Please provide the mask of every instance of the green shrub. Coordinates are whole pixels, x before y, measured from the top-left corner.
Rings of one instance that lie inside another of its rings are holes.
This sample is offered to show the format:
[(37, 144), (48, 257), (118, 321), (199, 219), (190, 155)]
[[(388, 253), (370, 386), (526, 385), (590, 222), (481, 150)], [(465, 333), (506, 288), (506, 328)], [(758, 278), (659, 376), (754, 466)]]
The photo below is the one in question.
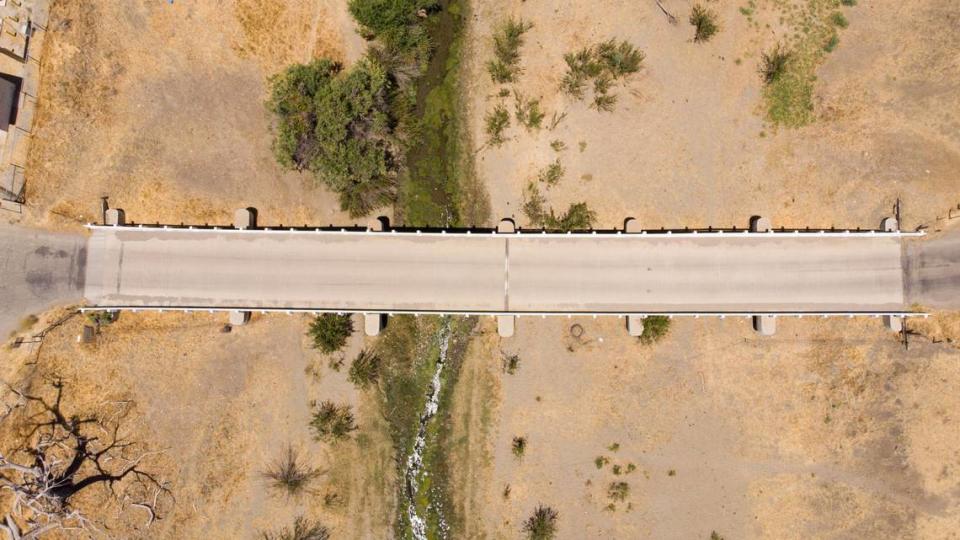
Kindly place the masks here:
[(314, 433), (314, 438), (321, 441), (336, 442), (348, 438), (351, 432), (357, 429), (354, 418), (349, 405), (337, 405), (330, 400), (326, 400), (319, 404), (312, 404), (315, 408), (310, 425)]
[(572, 203), (564, 214), (555, 220), (551, 220), (552, 227), (563, 231), (584, 230), (591, 229), (596, 218), (596, 213), (589, 209), (585, 202)]
[(283, 457), (271, 465), (264, 471), (263, 476), (269, 481), (269, 487), (289, 497), (299, 497), (314, 479), (322, 474), (320, 470), (301, 464), (298, 453), (289, 445)]
[(602, 469), (605, 465), (609, 463), (609, 458), (608, 458), (604, 456), (599, 456), (595, 458), (594, 463), (597, 469)]
[(557, 159), (539, 172), (538, 176), (538, 180), (545, 183), (550, 186), (556, 185), (561, 180), (565, 173), (565, 170), (558, 157)]
[(520, 71), (519, 65), (520, 55), (519, 51), (523, 43), (523, 34), (532, 28), (532, 24), (519, 19), (510, 18), (499, 25), (494, 34), (494, 46), (495, 60), (488, 62), (487, 67), (492, 79), (496, 83), (505, 83), (514, 81), (516, 76)]
[(324, 353), (331, 353), (340, 349), (345, 345), (347, 340), (352, 334), (354, 330), (352, 320), (350, 315), (338, 315), (329, 313), (325, 313), (316, 317), (309, 327), (308, 334), (312, 339), (314, 348), (320, 349)]
[(520, 361), (520, 357), (515, 354), (514, 355), (504, 356), (503, 361), (503, 369), (507, 374), (512, 375), (516, 373), (519, 367)]
[(608, 488), (608, 496), (615, 501), (624, 501), (629, 495), (629, 484), (626, 482), (620, 481), (618, 482), (612, 482)]
[(511, 446), (511, 450), (515, 457), (522, 458), (525, 452), (527, 444), (526, 438), (521, 436), (517, 436), (513, 438)]
[(506, 140), (503, 133), (510, 124), (510, 116), (507, 110), (502, 104), (497, 104), (491, 112), (486, 115), (485, 120), (485, 129), (488, 139), (488, 144), (495, 146), (501, 146)]
[(541, 505), (538, 505), (534, 512), (523, 524), (522, 529), (528, 540), (550, 540), (555, 537), (557, 528), (558, 512), (550, 507)]
[(306, 65), (294, 65), (271, 79), (271, 96), (267, 105), (277, 118), (274, 151), (279, 162), (288, 168), (311, 171), (322, 182), (339, 195), (341, 208), (353, 217), (365, 215), (374, 209), (393, 201), (399, 164), (399, 152), (393, 128), (395, 121), (391, 115), (390, 99), (394, 86), (384, 67), (378, 62), (369, 57), (359, 61), (348, 72), (342, 72), (340, 64), (322, 58)]
[(706, 42), (720, 29), (716, 21), (717, 17), (716, 13), (700, 4), (695, 4), (692, 9), (689, 21), (695, 28), (694, 42)]
[[(117, 312), (113, 311), (87, 311), (85, 314), (88, 321), (97, 326), (106, 326), (111, 324), (117, 320)], [(21, 326), (27, 325), (26, 327), (28, 328), (37, 322), (38, 319), (32, 315), (26, 318), (21, 322)]]
[(420, 24), (421, 18), (419, 14), (421, 10), (428, 12), (434, 11), (440, 4), (435, 0), (349, 0), (348, 9), (368, 38), (378, 38), (390, 49), (401, 52), (421, 51), (429, 47), (429, 39), (426, 32)]
[(565, 142), (559, 139), (556, 139), (551, 141), (550, 145), (552, 149), (556, 152), (560, 152), (566, 149), (567, 147)]
[(560, 216), (556, 216), (553, 209), (546, 210), (546, 200), (540, 192), (536, 184), (532, 181), (527, 184), (524, 194), (524, 202), (522, 210), (530, 222), (535, 226), (556, 230), (566, 231), (591, 229), (596, 216), (595, 212), (589, 209), (586, 203), (572, 203), (564, 214)]
[(835, 26), (841, 28), (846, 28), (849, 26), (849, 22), (842, 12), (837, 11), (831, 14), (830, 18), (830, 22)]
[(362, 349), (352, 363), (348, 375), (348, 380), (361, 389), (365, 389), (372, 384), (376, 384), (379, 378), (381, 364), (381, 360), (377, 355)]
[(857, 5), (857, 0), (841, 0), (841, 4), (845, 6), (852, 7)]
[(671, 323), (671, 319), (666, 316), (655, 315), (657, 316), (649, 316), (643, 319), (643, 331), (639, 339), (643, 344), (652, 344), (658, 341), (668, 333)]
[(613, 39), (597, 44), (595, 54), (603, 69), (616, 80), (639, 71), (645, 57), (644, 53), (625, 40), (618, 43)]
[(318, 522), (309, 520), (302, 516), (298, 516), (295, 520), (294, 524), (292, 528), (282, 528), (277, 531), (268, 531), (259, 533), (262, 540), (329, 540), (330, 536), (329, 529)]
[(824, 45), (824, 52), (832, 52), (836, 47), (839, 43), (839, 36), (835, 33), (830, 36), (830, 37)]

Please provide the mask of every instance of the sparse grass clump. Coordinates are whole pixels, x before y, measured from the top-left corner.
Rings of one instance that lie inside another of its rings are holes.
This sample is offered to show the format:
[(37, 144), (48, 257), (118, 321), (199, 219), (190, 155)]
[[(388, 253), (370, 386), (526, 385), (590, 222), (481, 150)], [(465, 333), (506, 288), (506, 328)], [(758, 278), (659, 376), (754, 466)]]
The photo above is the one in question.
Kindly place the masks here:
[(552, 150), (556, 152), (560, 152), (566, 149), (567, 147), (565, 142), (559, 139), (556, 139), (551, 141), (550, 145)]
[(649, 316), (643, 319), (643, 332), (639, 338), (642, 343), (647, 344), (652, 344), (658, 341), (666, 335), (669, 331), (671, 321), (670, 317), (657, 315), (658, 316)]
[(857, 5), (857, 0), (841, 0), (841, 3), (843, 6), (852, 7)]
[(564, 214), (557, 216), (552, 208), (546, 209), (546, 200), (540, 192), (535, 182), (530, 181), (525, 189), (523, 211), (533, 225), (550, 229), (563, 231), (586, 230), (591, 228), (597, 215), (584, 202), (572, 203)]
[(295, 521), (292, 528), (282, 528), (276, 531), (261, 531), (259, 537), (263, 540), (329, 540), (330, 536), (329, 529), (319, 522), (309, 520), (302, 516), (298, 516)]
[(312, 339), (314, 347), (328, 354), (338, 351), (345, 345), (348, 338), (353, 334), (354, 328), (350, 315), (341, 315), (326, 313), (316, 317), (309, 327), (308, 334)]
[(525, 22), (521, 19), (510, 18), (499, 25), (494, 34), (494, 46), (495, 60), (488, 62), (487, 67), (492, 79), (496, 83), (504, 83), (513, 82), (520, 71), (519, 65), (520, 55), (519, 51), (523, 43), (523, 34), (532, 28), (532, 23)]
[(835, 33), (830, 36), (830, 37), (825, 44), (823, 48), (825, 52), (832, 52), (836, 47), (839, 43), (839, 36)]
[(627, 41), (616, 42), (612, 39), (568, 54), (563, 57), (568, 68), (561, 82), (561, 91), (579, 100), (586, 97), (587, 82), (593, 81), (593, 89), (594, 97), (591, 102), (592, 107), (600, 111), (611, 111), (617, 100), (617, 96), (609, 93), (615, 82), (640, 70), (645, 54)]
[(268, 480), (268, 484), (270, 488), (289, 497), (298, 497), (304, 493), (311, 482), (323, 473), (319, 470), (301, 463), (298, 453), (292, 446), (288, 446), (283, 456), (267, 468), (263, 473), (263, 477)]
[(695, 31), (694, 42), (700, 43), (708, 41), (714, 35), (718, 32), (719, 28), (716, 13), (700, 4), (695, 4), (692, 9), (689, 20), (690, 24), (695, 27)]
[(557, 159), (539, 172), (538, 176), (538, 180), (545, 183), (549, 186), (554, 186), (562, 179), (565, 173), (565, 170), (561, 163), (559, 157)]
[(537, 507), (532, 515), (526, 520), (523, 523), (522, 529), (528, 540), (550, 540), (555, 537), (557, 529), (557, 522), (559, 515), (557, 511), (548, 506), (543, 506), (542, 504)]
[(510, 116), (507, 110), (502, 104), (498, 104), (494, 108), (485, 118), (485, 130), (488, 138), (487, 143), (493, 146), (500, 146), (507, 140), (504, 136), (504, 131), (509, 127), (510, 121)]
[[(117, 320), (118, 313), (114, 311), (89, 311), (85, 313), (88, 322), (97, 326), (108, 326)], [(21, 327), (29, 328), (39, 320), (35, 316), (31, 315), (21, 321)]]
[(595, 458), (594, 463), (597, 469), (602, 469), (603, 467), (609, 463), (609, 458), (608, 458), (604, 456), (599, 456)]
[(364, 349), (357, 356), (353, 361), (350, 367), (348, 375), (349, 381), (361, 389), (365, 389), (369, 386), (377, 383), (379, 377), (381, 361), (377, 355)]
[(623, 502), (629, 495), (630, 488), (628, 482), (618, 481), (610, 484), (608, 488), (608, 496), (613, 500)]
[(515, 457), (519, 458), (523, 458), (527, 445), (527, 439), (521, 436), (517, 436), (513, 438), (511, 446), (511, 450)]
[(337, 405), (329, 399), (318, 404), (313, 403), (314, 410), (310, 424), (314, 434), (315, 439), (327, 442), (337, 442), (348, 438), (351, 432), (357, 429), (354, 416), (349, 405)]
[(837, 11), (830, 15), (830, 22), (835, 26), (839, 28), (846, 28), (849, 26), (849, 22), (842, 12)]
[(523, 95), (518, 92), (514, 92), (515, 100), (515, 117), (518, 123), (529, 129), (540, 129), (545, 113), (541, 110), (539, 99), (526, 99)]

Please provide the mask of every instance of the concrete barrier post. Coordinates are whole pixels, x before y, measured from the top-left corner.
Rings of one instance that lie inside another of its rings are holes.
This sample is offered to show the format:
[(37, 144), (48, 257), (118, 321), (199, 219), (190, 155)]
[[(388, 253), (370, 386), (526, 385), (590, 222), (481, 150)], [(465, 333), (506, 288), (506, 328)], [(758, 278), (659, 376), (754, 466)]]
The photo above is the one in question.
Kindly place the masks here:
[(769, 219), (765, 217), (761, 216), (752, 216), (750, 220), (750, 232), (768, 232), (771, 228), (771, 223)]
[(889, 330), (896, 332), (902, 331), (903, 317), (898, 315), (884, 315), (882, 318), (885, 327)]
[(122, 209), (118, 208), (110, 208), (105, 213), (106, 225), (110, 225), (121, 226), (125, 225), (125, 213)]
[(626, 324), (629, 335), (633, 337), (639, 337), (643, 334), (644, 326), (644, 316), (636, 315), (627, 316)]
[(232, 326), (241, 326), (246, 325), (249, 321), (251, 317), (251, 311), (232, 310), (229, 314), (229, 324)]
[(642, 227), (640, 222), (637, 218), (629, 217), (624, 220), (624, 232), (629, 234), (642, 233)]
[(503, 218), (499, 223), (497, 228), (497, 232), (501, 234), (511, 234), (516, 232), (516, 227), (515, 223), (512, 219), (508, 218)]
[(245, 208), (237, 209), (234, 214), (234, 220), (233, 224), (235, 228), (243, 230), (257, 227), (257, 210), (251, 207), (249, 208)]
[(498, 315), (497, 318), (498, 334), (502, 337), (513, 337), (515, 330), (515, 316), (511, 315)]
[(769, 315), (755, 315), (753, 318), (753, 328), (760, 336), (771, 336), (775, 334), (776, 330), (776, 317)]
[(364, 330), (366, 335), (371, 337), (376, 336), (386, 327), (387, 315), (383, 313), (364, 313)]

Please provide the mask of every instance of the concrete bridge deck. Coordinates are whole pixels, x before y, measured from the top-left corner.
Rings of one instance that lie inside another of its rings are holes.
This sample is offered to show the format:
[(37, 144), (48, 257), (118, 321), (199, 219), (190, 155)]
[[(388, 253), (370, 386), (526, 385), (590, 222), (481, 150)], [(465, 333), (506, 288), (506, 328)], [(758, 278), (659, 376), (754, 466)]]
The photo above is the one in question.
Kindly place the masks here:
[(906, 311), (901, 239), (911, 233), (738, 232), (690, 234), (437, 234), (171, 228), (92, 226), (83, 294), (90, 304), (107, 308), (290, 309), (387, 312), (523, 314), (776, 313), (892, 313)]

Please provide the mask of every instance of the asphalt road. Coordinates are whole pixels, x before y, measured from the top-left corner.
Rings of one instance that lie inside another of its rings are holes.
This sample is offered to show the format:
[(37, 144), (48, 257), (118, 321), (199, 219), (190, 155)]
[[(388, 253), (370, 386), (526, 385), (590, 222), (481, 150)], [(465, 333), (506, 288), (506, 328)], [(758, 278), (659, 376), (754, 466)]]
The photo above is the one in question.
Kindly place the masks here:
[(105, 306), (280, 308), (325, 308), (366, 311), (629, 313), (646, 312), (761, 312), (896, 311), (904, 308), (901, 239), (887, 236), (823, 237), (783, 234), (768, 238), (741, 238), (730, 235), (606, 236), (567, 238), (534, 235), (432, 236), (253, 232), (237, 233), (119, 228), (93, 230), (84, 296), (93, 304)]
[(38, 314), (56, 305), (81, 302), (83, 297), (83, 280), (85, 272), (86, 250), (86, 237), (81, 235), (58, 234), (4, 224), (0, 224), (0, 336), (5, 337), (11, 330), (15, 329), (23, 318), (31, 314)]
[(909, 305), (918, 304), (926, 308), (945, 309), (960, 309), (960, 228), (954, 227), (951, 231), (919, 241), (915, 240), (907, 243), (905, 250), (905, 289), (906, 301)]

